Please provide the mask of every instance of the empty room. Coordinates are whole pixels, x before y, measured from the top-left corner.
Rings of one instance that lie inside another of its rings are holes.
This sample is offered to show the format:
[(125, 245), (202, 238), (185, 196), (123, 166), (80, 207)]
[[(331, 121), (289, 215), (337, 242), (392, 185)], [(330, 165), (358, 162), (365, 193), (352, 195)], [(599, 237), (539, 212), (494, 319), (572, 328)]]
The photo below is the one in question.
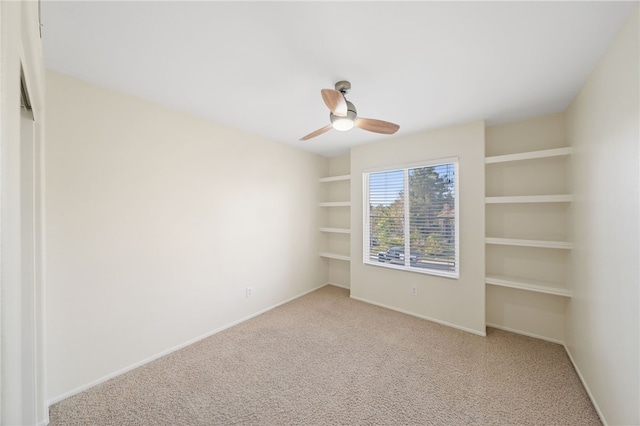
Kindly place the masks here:
[(640, 425), (640, 1), (555, 2), (105, 1), (1, 0), (0, 11), (0, 425)]

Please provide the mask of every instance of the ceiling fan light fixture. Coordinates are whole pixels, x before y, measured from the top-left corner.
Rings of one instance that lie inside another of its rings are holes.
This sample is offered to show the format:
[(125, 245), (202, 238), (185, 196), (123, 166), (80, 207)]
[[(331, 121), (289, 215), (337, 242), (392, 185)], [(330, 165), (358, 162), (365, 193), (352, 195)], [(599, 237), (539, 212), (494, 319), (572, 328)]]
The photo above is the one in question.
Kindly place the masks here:
[(346, 116), (348, 117), (339, 117), (332, 114), (332, 118), (331, 122), (332, 126), (335, 130), (342, 131), (346, 131), (351, 130), (355, 126), (355, 122), (352, 117)]
[(357, 115), (356, 107), (350, 102), (345, 99), (347, 106), (347, 112), (346, 116), (340, 116), (330, 113), (330, 119), (332, 126), (335, 130), (342, 131), (346, 131), (350, 130), (355, 127), (355, 123)]

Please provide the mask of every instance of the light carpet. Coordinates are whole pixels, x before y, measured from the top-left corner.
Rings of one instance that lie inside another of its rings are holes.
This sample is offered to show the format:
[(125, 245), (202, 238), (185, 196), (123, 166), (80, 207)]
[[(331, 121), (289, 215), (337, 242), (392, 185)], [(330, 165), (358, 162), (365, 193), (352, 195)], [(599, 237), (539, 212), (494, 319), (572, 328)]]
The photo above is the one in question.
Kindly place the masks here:
[(53, 405), (50, 410), (51, 426), (66, 425), (600, 425), (600, 421), (562, 346), (500, 330), (488, 329), (486, 338), (350, 299), (348, 290), (327, 286), (300, 298)]

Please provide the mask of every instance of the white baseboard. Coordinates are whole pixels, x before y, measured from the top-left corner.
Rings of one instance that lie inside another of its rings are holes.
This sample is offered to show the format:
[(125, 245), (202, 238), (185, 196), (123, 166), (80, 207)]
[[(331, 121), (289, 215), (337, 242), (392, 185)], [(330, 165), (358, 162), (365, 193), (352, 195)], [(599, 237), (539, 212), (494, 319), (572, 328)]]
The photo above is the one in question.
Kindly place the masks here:
[(609, 426), (593, 395), (586, 382), (580, 370), (575, 362), (571, 353), (568, 347), (564, 343), (563, 346), (574, 368), (593, 405), (604, 426)]
[(328, 282), (324, 285), (329, 285), (342, 288), (349, 290), (350, 290), (350, 286), (348, 285), (341, 284), (329, 282)]
[(326, 286), (326, 283), (316, 287), (252, 314), (222, 326), (210, 332), (187, 341), (126, 367), (104, 376), (89, 383), (55, 397), (47, 401), (47, 411), (50, 406), (56, 403), (118, 376), (149, 363), (176, 351), (184, 348), (206, 338), (260, 315), (273, 309)]
[(437, 323), (446, 326), (477, 335), (484, 337), (486, 337), (486, 332), (483, 332), (444, 321), (408, 311), (366, 299), (351, 295), (350, 298), (363, 302), (398, 312), (415, 317)]
[(559, 344), (564, 346), (564, 341), (528, 332), (520, 330), (502, 326), (497, 324), (490, 323), (486, 323), (486, 326), (509, 332), (526, 336), (554, 343)]

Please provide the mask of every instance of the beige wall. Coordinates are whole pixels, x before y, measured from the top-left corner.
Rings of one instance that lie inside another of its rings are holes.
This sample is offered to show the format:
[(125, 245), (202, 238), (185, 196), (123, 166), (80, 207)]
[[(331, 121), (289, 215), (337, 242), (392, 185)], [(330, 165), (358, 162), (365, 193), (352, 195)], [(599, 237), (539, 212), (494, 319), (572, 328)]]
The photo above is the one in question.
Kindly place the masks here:
[(639, 10), (636, 9), (623, 29), (567, 110), (567, 133), (573, 149), (571, 178), (575, 198), (570, 229), (574, 243), (571, 267), (574, 296), (568, 306), (566, 340), (568, 349), (605, 422), (612, 425), (640, 424), (639, 282), (639, 222), (639, 155), (639, 91)]
[[(328, 281), (328, 268), (318, 256), (318, 178), (328, 173), (328, 159), (177, 112), (53, 72), (47, 72), (47, 105), (49, 124), (47, 131), (47, 238), (48, 284), (47, 297), (49, 398), (54, 401), (175, 348), (322, 285)], [(253, 297), (245, 298), (245, 287), (253, 287)]]
[[(479, 121), (471, 123), (410, 136), (390, 139), (379, 143), (357, 147), (351, 150), (351, 199), (352, 203), (351, 218), (351, 297), (371, 302), (479, 334), (485, 334), (484, 237), (484, 123)], [(459, 158), (460, 248), (460, 279), (452, 279), (367, 265), (363, 264), (363, 205), (362, 174), (365, 169), (404, 164), (456, 156)], [(412, 296), (410, 290), (412, 285), (418, 286), (418, 296)]]

